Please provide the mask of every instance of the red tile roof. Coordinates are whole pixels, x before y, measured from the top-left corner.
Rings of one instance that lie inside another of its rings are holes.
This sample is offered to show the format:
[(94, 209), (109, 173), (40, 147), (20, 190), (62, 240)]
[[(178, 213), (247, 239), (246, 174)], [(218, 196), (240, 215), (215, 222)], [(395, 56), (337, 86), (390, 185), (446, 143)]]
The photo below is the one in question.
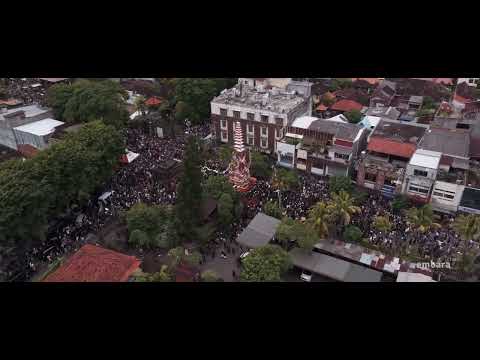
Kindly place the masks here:
[(459, 102), (464, 103), (464, 104), (470, 101), (470, 100), (457, 94), (455, 94), (454, 99), (455, 100)]
[(149, 106), (155, 106), (161, 104), (162, 100), (156, 97), (152, 97), (147, 100), (146, 100), (145, 104)]
[(22, 145), (18, 145), (18, 152), (22, 155), (27, 158), (31, 158), (35, 156), (39, 151), (38, 149), (29, 144), (20, 144)]
[(375, 85), (379, 83), (381, 81), (377, 78), (352, 78), (352, 81), (361, 80), (365, 81), (372, 85)]
[(356, 110), (360, 111), (363, 107), (361, 104), (355, 101), (351, 100), (341, 100), (337, 102), (331, 107), (331, 110), (338, 111), (349, 111)]
[(371, 137), (367, 149), (370, 151), (374, 151), (380, 153), (398, 156), (405, 158), (410, 158), (416, 150), (416, 145), (409, 143), (403, 143), (392, 140), (376, 137)]
[(86, 244), (74, 254), (62, 265), (57, 270), (46, 277), (43, 281), (46, 282), (125, 282), (139, 267), (141, 262), (133, 256), (123, 254), (97, 246)]

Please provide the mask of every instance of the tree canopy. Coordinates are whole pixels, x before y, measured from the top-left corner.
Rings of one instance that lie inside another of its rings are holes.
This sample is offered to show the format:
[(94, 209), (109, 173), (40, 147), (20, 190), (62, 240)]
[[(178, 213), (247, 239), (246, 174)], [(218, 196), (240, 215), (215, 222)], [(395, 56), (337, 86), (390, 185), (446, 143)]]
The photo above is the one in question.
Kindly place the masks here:
[(68, 206), (84, 200), (86, 194), (91, 194), (100, 185), (110, 178), (125, 148), (123, 139), (117, 130), (100, 122), (92, 122), (84, 127), (77, 133), (68, 135), (65, 139), (52, 145), (47, 149), (41, 152), (34, 158), (23, 161), (15, 160), (0, 164), (0, 241), (26, 244), (32, 240), (43, 240), (49, 218), (60, 215)]
[(255, 249), (253, 249), (250, 253), (243, 261), (240, 277), (241, 281), (266, 282), (276, 282), (281, 281), (281, 275), (291, 268), (292, 266), (291, 260), (289, 254), (279, 246), (269, 244)]
[(202, 195), (202, 189), (201, 182), (202, 176), (200, 167), (201, 165), (201, 159), (199, 154), (200, 148), (198, 141), (195, 136), (190, 136), (187, 140), (184, 161), (184, 169), (177, 191), (177, 197), (175, 207), (175, 226), (180, 239), (185, 240), (193, 240), (195, 233), (195, 228), (199, 225)]
[(267, 215), (280, 219), (282, 218), (282, 210), (279, 205), (277, 201), (270, 201), (266, 202), (263, 209), (266, 215)]
[(108, 80), (98, 82), (94, 82), (87, 80), (81, 80), (71, 84), (57, 84), (53, 86), (48, 90), (47, 99), (48, 104), (53, 108), (56, 118), (62, 120), (72, 123), (89, 122), (97, 120), (102, 120), (105, 124), (114, 126), (118, 128), (124, 127), (128, 120), (128, 113), (126, 109), (127, 92), (116, 82)]
[(356, 124), (361, 121), (362, 117), (362, 115), (360, 111), (355, 109), (350, 111), (349, 111), (344, 114), (347, 118), (350, 123)]
[(434, 213), (430, 204), (428, 204), (418, 208), (414, 207), (410, 208), (407, 212), (407, 220), (410, 225), (414, 227), (414, 229), (422, 233), (426, 232), (432, 228), (437, 228), (441, 226), (434, 220), (438, 217)]
[(253, 151), (250, 153), (251, 159), (250, 168), (252, 176), (261, 179), (266, 179), (270, 178), (272, 174), (272, 170), (269, 164), (265, 155), (257, 151)]
[(136, 203), (126, 214), (126, 220), (130, 236), (129, 243), (132, 245), (142, 247), (168, 247), (161, 235), (167, 232), (168, 222), (171, 221), (171, 217), (170, 210), (163, 206), (155, 205), (150, 206), (142, 203)]
[(281, 191), (285, 191), (292, 190), (298, 187), (299, 183), (299, 179), (297, 174), (295, 171), (286, 169), (285, 168), (281, 168), (276, 170), (273, 181), (273, 186)]
[(329, 180), (329, 189), (330, 193), (338, 193), (341, 191), (349, 192), (350, 194), (353, 188), (352, 183), (350, 178), (346, 176), (331, 176)]
[(348, 225), (345, 229), (343, 236), (344, 240), (348, 242), (359, 242), (362, 238), (362, 231), (356, 226), (352, 225)]

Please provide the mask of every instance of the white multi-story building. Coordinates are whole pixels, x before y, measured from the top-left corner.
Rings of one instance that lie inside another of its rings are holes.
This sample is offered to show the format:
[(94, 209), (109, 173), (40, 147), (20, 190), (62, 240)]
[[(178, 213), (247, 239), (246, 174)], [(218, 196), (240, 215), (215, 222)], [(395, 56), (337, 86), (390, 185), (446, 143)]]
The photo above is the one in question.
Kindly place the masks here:
[(468, 85), (474, 87), (476, 87), (478, 82), (479, 82), (480, 78), (458, 78), (457, 81), (457, 85), (462, 83), (466, 83)]
[(267, 89), (261, 84), (257, 84), (255, 79), (240, 78), (239, 83), (234, 88), (226, 89), (217, 97), (211, 101), (211, 115), (213, 136), (221, 142), (233, 144), (233, 123), (239, 121), (242, 127), (245, 145), (267, 152), (275, 151), (276, 140), (282, 139), (285, 134), (285, 128), (298, 117), (311, 114), (311, 83), (302, 83), (294, 82), (287, 85), (286, 89), (276, 88)]

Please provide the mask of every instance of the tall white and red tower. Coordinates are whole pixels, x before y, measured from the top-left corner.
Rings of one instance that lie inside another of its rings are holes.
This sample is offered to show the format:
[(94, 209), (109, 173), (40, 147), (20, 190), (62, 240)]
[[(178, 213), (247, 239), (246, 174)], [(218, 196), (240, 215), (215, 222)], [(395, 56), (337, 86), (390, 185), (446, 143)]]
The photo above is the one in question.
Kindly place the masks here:
[(249, 154), (243, 143), (243, 133), (240, 122), (234, 122), (234, 151), (232, 160), (229, 166), (229, 179), (235, 189), (240, 192), (247, 192), (256, 184), (256, 179), (250, 176), (250, 170), (249, 172), (250, 163)]

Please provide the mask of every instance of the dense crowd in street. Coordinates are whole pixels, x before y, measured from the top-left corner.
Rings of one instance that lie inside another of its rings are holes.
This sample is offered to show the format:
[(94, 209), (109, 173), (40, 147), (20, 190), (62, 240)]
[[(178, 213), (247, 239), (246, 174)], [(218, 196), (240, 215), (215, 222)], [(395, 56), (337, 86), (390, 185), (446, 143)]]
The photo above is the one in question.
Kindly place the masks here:
[(6, 78), (6, 88), (9, 99), (14, 99), (21, 100), (24, 105), (38, 104), (42, 106), (46, 106), (46, 100), (47, 96), (45, 87), (40, 80), (32, 78)]
[[(15, 280), (24, 280), (30, 278), (38, 268), (38, 263), (51, 263), (57, 259), (80, 248), (87, 240), (89, 236), (97, 233), (113, 218), (121, 211), (127, 210), (140, 201), (149, 204), (175, 204), (175, 187), (155, 179), (156, 167), (169, 160), (182, 160), (185, 147), (185, 134), (172, 139), (165, 139), (148, 135), (137, 129), (129, 129), (127, 136), (127, 149), (139, 154), (134, 161), (121, 167), (112, 178), (83, 208), (78, 210), (51, 228), (46, 241), (39, 247), (34, 248), (27, 256), (25, 266)], [(352, 216), (352, 223), (362, 229), (363, 237), (375, 245), (390, 248), (394, 251), (407, 246), (416, 247), (423, 258), (448, 260), (454, 255), (460, 240), (450, 226), (454, 218), (446, 216), (441, 221), (442, 225), (440, 229), (423, 234), (416, 233), (408, 225), (404, 215), (393, 212), (390, 201), (377, 194), (370, 194), (361, 206), (362, 213)], [(279, 194), (269, 181), (259, 179), (255, 186), (244, 198), (245, 210), (241, 218), (231, 225), (230, 229), (220, 230), (215, 233), (215, 239), (210, 245), (202, 250), (203, 262), (216, 257), (238, 256), (243, 251), (235, 241), (237, 237), (255, 215), (262, 210), (267, 201), (280, 199), (285, 214), (295, 219), (305, 219), (308, 215), (308, 211), (317, 201), (328, 201), (330, 197), (326, 179), (312, 175), (299, 174), (299, 187), (295, 192), (283, 191)], [(373, 219), (377, 215), (388, 215), (394, 225), (389, 233), (383, 234), (374, 229), (372, 225)], [(204, 176), (225, 173), (224, 165), (214, 156), (206, 161), (202, 169)], [(185, 133), (203, 137), (210, 132), (206, 125), (201, 127), (188, 127)], [(103, 202), (97, 200), (100, 194), (109, 194)]]

